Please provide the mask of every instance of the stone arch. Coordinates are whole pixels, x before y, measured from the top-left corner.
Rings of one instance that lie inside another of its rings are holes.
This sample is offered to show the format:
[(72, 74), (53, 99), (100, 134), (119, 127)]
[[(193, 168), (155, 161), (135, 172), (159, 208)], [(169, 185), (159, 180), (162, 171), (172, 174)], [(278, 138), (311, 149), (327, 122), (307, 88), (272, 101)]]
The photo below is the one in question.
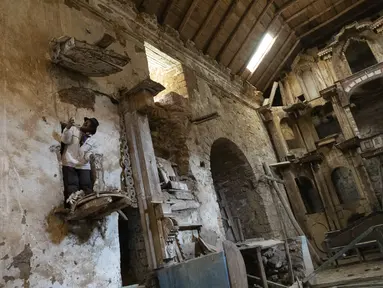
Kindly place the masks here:
[(318, 106), (314, 107), (311, 113), (312, 122), (318, 135), (319, 139), (322, 139), (328, 136), (341, 133), (340, 126), (336, 117), (334, 113), (333, 108), (331, 102), (328, 102), (322, 106)]
[(360, 199), (360, 195), (352, 173), (351, 169), (344, 167), (337, 167), (332, 171), (331, 176), (332, 181), (339, 200), (341, 204), (345, 204), (354, 202)]
[(308, 177), (304, 176), (300, 176), (294, 179), (299, 189), (301, 197), (306, 209), (307, 214), (310, 214), (319, 213), (323, 211), (323, 204), (318, 191), (317, 190), (314, 186), (312, 182)]
[[(256, 190), (257, 180), (252, 168), (245, 155), (235, 143), (225, 138), (218, 138), (213, 144), (211, 148), (210, 159), (213, 182), (221, 212), (223, 225), (227, 239), (234, 241), (239, 241), (239, 230), (235, 224), (236, 217), (240, 220), (243, 231), (244, 237), (248, 239), (262, 236), (262, 234), (270, 232), (270, 228), (267, 219), (262, 199)], [(229, 227), (232, 225), (233, 229)]]

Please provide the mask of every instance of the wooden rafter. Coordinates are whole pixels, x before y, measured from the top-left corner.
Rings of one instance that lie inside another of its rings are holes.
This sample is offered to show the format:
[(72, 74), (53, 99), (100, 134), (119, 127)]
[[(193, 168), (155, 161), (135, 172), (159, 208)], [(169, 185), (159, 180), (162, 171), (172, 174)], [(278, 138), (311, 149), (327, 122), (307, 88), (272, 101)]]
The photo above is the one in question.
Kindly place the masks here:
[(334, 4), (330, 6), (326, 9), (322, 11), (321, 12), (314, 15), (305, 21), (301, 23), (295, 27), (293, 29), (297, 30), (303, 27), (314, 20), (315, 19), (326, 13), (345, 1), (346, 0), (338, 0), (338, 1), (334, 3)]
[(179, 27), (178, 26), (178, 30), (181, 36), (183, 30), (185, 27), (188, 21), (191, 16), (191, 15), (198, 4), (198, 2), (201, 0), (193, 0), (186, 13)]
[(166, 22), (167, 18), (172, 7), (173, 2), (175, 1), (173, 0), (168, 0), (164, 11), (161, 16), (159, 20), (160, 23), (163, 24)]
[(207, 25), (208, 25), (215, 14), (216, 11), (219, 6), (220, 2), (221, 1), (215, 1), (215, 3), (211, 9), (210, 10), (207, 16), (204, 20), (202, 24), (199, 28), (195, 35), (193, 36), (192, 41), (196, 42), (195, 41), (201, 34), (205, 29)]
[(248, 6), (233, 30), (228, 37), (225, 42), (220, 49), (216, 57), (218, 61), (220, 61), (222, 56), (226, 50), (228, 46), (230, 46), (231, 43), (237, 33), (239, 29), (242, 25), (244, 21), (248, 16), (253, 9), (257, 1), (258, 0), (252, 0), (252, 1)]
[[(278, 39), (278, 36), (279, 38), (281, 34), (285, 27), (285, 23), (284, 25), (282, 25), (277, 33), (276, 37), (275, 35), (276, 39)], [(249, 75), (246, 80), (247, 80), (251, 79), (254, 74), (256, 70), (251, 73)]]
[(286, 19), (285, 22), (288, 23), (290, 22), (305, 12), (306, 12), (309, 7), (313, 4), (319, 1), (323, 1), (321, 0), (316, 0), (308, 4), (300, 10), (295, 13)]
[(283, 61), (279, 64), (277, 68), (274, 72), (273, 74), (269, 79), (267, 83), (264, 87), (268, 87), (268, 86), (272, 80), (276, 77), (277, 73), (279, 73), (280, 69), (284, 66), (285, 62), (289, 59), (294, 50), (296, 49), (300, 42), (300, 38), (298, 38), (295, 43), (289, 51), (287, 55), (284, 57)]
[(229, 69), (235, 59), (237, 58), (245, 43), (248, 41), (255, 30), (257, 25), (273, 3), (274, 1), (275, 0), (270, 0), (266, 5), (259, 16), (254, 23), (251, 28), (249, 32), (244, 40), (239, 47), (239, 48), (233, 56), (230, 61), (228, 65)]
[[(269, 65), (268, 65), (267, 69), (263, 72), (261, 77), (256, 81), (255, 87), (257, 87), (258, 84), (261, 83), (264, 78), (267, 74), (269, 70), (273, 65), (277, 58), (276, 55), (273, 58), (273, 59)], [(281, 48), (277, 50), (280, 52), (284, 51), (290, 42), (292, 38), (294, 35), (294, 31), (291, 31), (288, 36), (287, 38), (284, 42)]]
[[(266, 26), (265, 31), (268, 31), (275, 23), (278, 19), (280, 15), (294, 4), (300, 0), (291, 0), (280, 7), (275, 13), (272, 19), (269, 23), (267, 27)], [(238, 73), (241, 74), (243, 74), (246, 68), (247, 64), (248, 61), (246, 61), (241, 67)], [(252, 54), (250, 56), (253, 54), (253, 51)]]
[(220, 33), (228, 19), (230, 18), (235, 11), (235, 9), (238, 4), (239, 0), (232, 0), (230, 5), (228, 9), (226, 11), (224, 15), (224, 17), (222, 17), (219, 23), (219, 24), (211, 35), (205, 45), (203, 50), (205, 54), (209, 50), (214, 40)]
[[(379, 6), (380, 3), (380, 5), (383, 3), (377, 2), (376, 2), (371, 5), (372, 6), (365, 7), (365, 9), (361, 9), (357, 11), (355, 15), (353, 15), (354, 20), (355, 19), (360, 15), (364, 13), (368, 10), (375, 7), (375, 6)], [(331, 27), (332, 30), (339, 30), (339, 27), (342, 27), (350, 21), (348, 18), (347, 20), (340, 22), (342, 23), (337, 23), (335, 27)], [(314, 42), (318, 40), (320, 38), (324, 36), (322, 34), (321, 36), (311, 39), (311, 36), (310, 39), (311, 41), (309, 42)], [(377, 7), (376, 7), (376, 8), (380, 9)], [(335, 28), (337, 29), (334, 29)]]
[(322, 27), (333, 21), (346, 13), (352, 9), (356, 7), (362, 3), (366, 1), (367, 0), (360, 0), (348, 7), (346, 9), (332, 17), (326, 21), (316, 26), (298, 37), (302, 38), (301, 39), (305, 37)]

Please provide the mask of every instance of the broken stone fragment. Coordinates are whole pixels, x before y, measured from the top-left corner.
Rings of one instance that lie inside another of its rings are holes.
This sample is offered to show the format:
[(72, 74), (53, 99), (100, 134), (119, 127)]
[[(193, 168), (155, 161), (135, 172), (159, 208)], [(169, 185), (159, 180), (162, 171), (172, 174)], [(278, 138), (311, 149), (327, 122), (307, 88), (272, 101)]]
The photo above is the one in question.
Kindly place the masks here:
[(82, 74), (91, 77), (103, 77), (120, 72), (130, 61), (129, 57), (114, 52), (110, 50), (106, 50), (96, 45), (77, 40), (74, 37), (64, 36), (57, 39), (53, 39), (50, 44), (50, 53), (52, 62), (65, 68)]

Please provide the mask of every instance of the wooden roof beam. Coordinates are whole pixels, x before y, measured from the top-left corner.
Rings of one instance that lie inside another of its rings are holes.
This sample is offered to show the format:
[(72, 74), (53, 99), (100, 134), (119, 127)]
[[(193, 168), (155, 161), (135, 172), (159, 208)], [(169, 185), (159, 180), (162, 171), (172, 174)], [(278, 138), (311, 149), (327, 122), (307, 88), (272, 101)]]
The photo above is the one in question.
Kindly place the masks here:
[[(271, 62), (268, 66), (266, 70), (262, 73), (262, 75), (256, 82), (254, 86), (257, 87), (258, 84), (261, 83), (264, 78), (267, 74), (270, 68), (271, 67), (272, 67), (277, 58), (277, 53)], [(280, 52), (284, 51), (290, 42), (292, 38), (294, 35), (294, 31), (291, 31), (288, 36), (287, 38), (284, 42), (282, 46), (279, 50), (279, 52)]]
[(266, 5), (259, 16), (254, 23), (251, 28), (249, 32), (244, 40), (239, 47), (240, 47), (235, 53), (233, 57), (231, 59), (228, 65), (229, 69), (232, 64), (237, 58), (244, 45), (250, 38), (251, 34), (255, 31), (256, 27), (262, 18), (268, 10), (272, 4), (273, 4), (274, 0), (270, 0)]
[(215, 1), (215, 3), (211, 9), (210, 10), (207, 16), (204, 20), (202, 24), (199, 28), (195, 35), (192, 37), (192, 41), (195, 42), (195, 41), (201, 34), (205, 29), (207, 25), (208, 25), (215, 14), (216, 11), (220, 3), (220, 1)]
[(307, 36), (317, 30), (331, 22), (343, 15), (352, 9), (356, 7), (366, 1), (367, 0), (359, 0), (339, 13), (319, 25), (299, 36), (300, 38), (301, 39)]
[[(278, 39), (278, 38), (282, 32), (285, 27), (285, 23), (284, 25), (282, 25), (278, 32), (276, 36), (276, 39)], [(255, 70), (249, 74), (249, 75), (246, 80), (250, 80), (254, 74), (257, 69)], [(267, 56), (268, 55), (264, 56), (267, 57)]]
[(186, 13), (179, 27), (178, 28), (179, 34), (181, 35), (183, 30), (185, 27), (188, 21), (199, 2), (201, 0), (193, 0)]
[(204, 46), (203, 53), (204, 51), (205, 55), (210, 48), (215, 39), (220, 33), (228, 19), (231, 17), (235, 10), (235, 9), (239, 2), (239, 0), (232, 0), (230, 5), (228, 9), (226, 11), (223, 18), (222, 17), (219, 23), (219, 24), (211, 35), (208, 40)]
[(315, 19), (321, 16), (326, 13), (332, 9), (333, 9), (338, 5), (344, 2), (346, 0), (338, 0), (338, 1), (334, 3), (334, 4), (330, 6), (326, 9), (322, 11), (318, 14), (316, 14), (311, 17), (307, 20), (305, 21), (293, 28), (295, 30), (297, 30), (303, 27)]
[[(274, 80), (276, 76), (279, 72), (282, 67), (283, 69), (283, 67), (285, 63), (290, 57), (294, 50), (296, 49), (300, 42), (300, 38), (298, 38), (295, 43), (289, 51), (287, 55), (284, 57), (283, 61), (279, 64), (277, 68), (274, 72), (273, 74), (269, 79), (266, 85), (265, 84), (265, 88), (266, 86), (267, 88), (270, 83), (270, 82)], [(285, 41), (288, 42), (290, 41)]]
[(160, 17), (159, 22), (162, 24), (164, 24), (166, 21), (173, 4), (174, 0), (168, 0), (167, 3), (167, 4), (164, 11)]
[(319, 1), (323, 1), (321, 0), (316, 0), (312, 2), (307, 5), (300, 10), (298, 11), (297, 12), (286, 19), (285, 20), (286, 23), (289, 23), (290, 22), (302, 14), (306, 12), (309, 7), (313, 4)]
[(218, 61), (220, 61), (222, 56), (225, 52), (226, 50), (233, 40), (239, 29), (242, 25), (244, 21), (253, 9), (257, 1), (258, 0), (252, 0), (252, 1), (248, 6), (233, 30), (228, 37), (225, 42), (220, 49), (216, 57)]
[[(268, 25), (265, 29), (265, 32), (267, 32), (277, 20), (280, 15), (294, 4), (300, 0), (291, 0), (283, 5), (277, 10), (272, 19)], [(246, 61), (241, 67), (238, 73), (239, 74), (243, 74), (246, 68), (248, 61)], [(250, 56), (251, 58), (253, 54), (254, 52), (254, 50)], [(251, 75), (252, 76), (253, 72)]]

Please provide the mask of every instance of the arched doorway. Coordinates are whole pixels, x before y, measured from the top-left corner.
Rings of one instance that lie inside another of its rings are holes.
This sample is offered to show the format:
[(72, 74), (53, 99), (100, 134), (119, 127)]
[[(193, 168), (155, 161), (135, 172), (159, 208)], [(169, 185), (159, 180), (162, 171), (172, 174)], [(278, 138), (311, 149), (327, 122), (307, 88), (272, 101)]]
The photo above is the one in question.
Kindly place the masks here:
[(352, 172), (349, 168), (343, 167), (338, 167), (332, 171), (331, 177), (339, 200), (341, 204), (351, 203), (360, 199), (360, 197)]
[(243, 153), (235, 143), (225, 138), (219, 138), (212, 145), (210, 157), (212, 177), (220, 208), (223, 224), (225, 230), (226, 238), (234, 242), (240, 240), (239, 233), (236, 223), (236, 217), (240, 220), (243, 231), (243, 234), (246, 239), (260, 237), (262, 233), (267, 233), (269, 228), (265, 220), (267, 217), (265, 213), (261, 198), (256, 190), (256, 178), (251, 166)]

